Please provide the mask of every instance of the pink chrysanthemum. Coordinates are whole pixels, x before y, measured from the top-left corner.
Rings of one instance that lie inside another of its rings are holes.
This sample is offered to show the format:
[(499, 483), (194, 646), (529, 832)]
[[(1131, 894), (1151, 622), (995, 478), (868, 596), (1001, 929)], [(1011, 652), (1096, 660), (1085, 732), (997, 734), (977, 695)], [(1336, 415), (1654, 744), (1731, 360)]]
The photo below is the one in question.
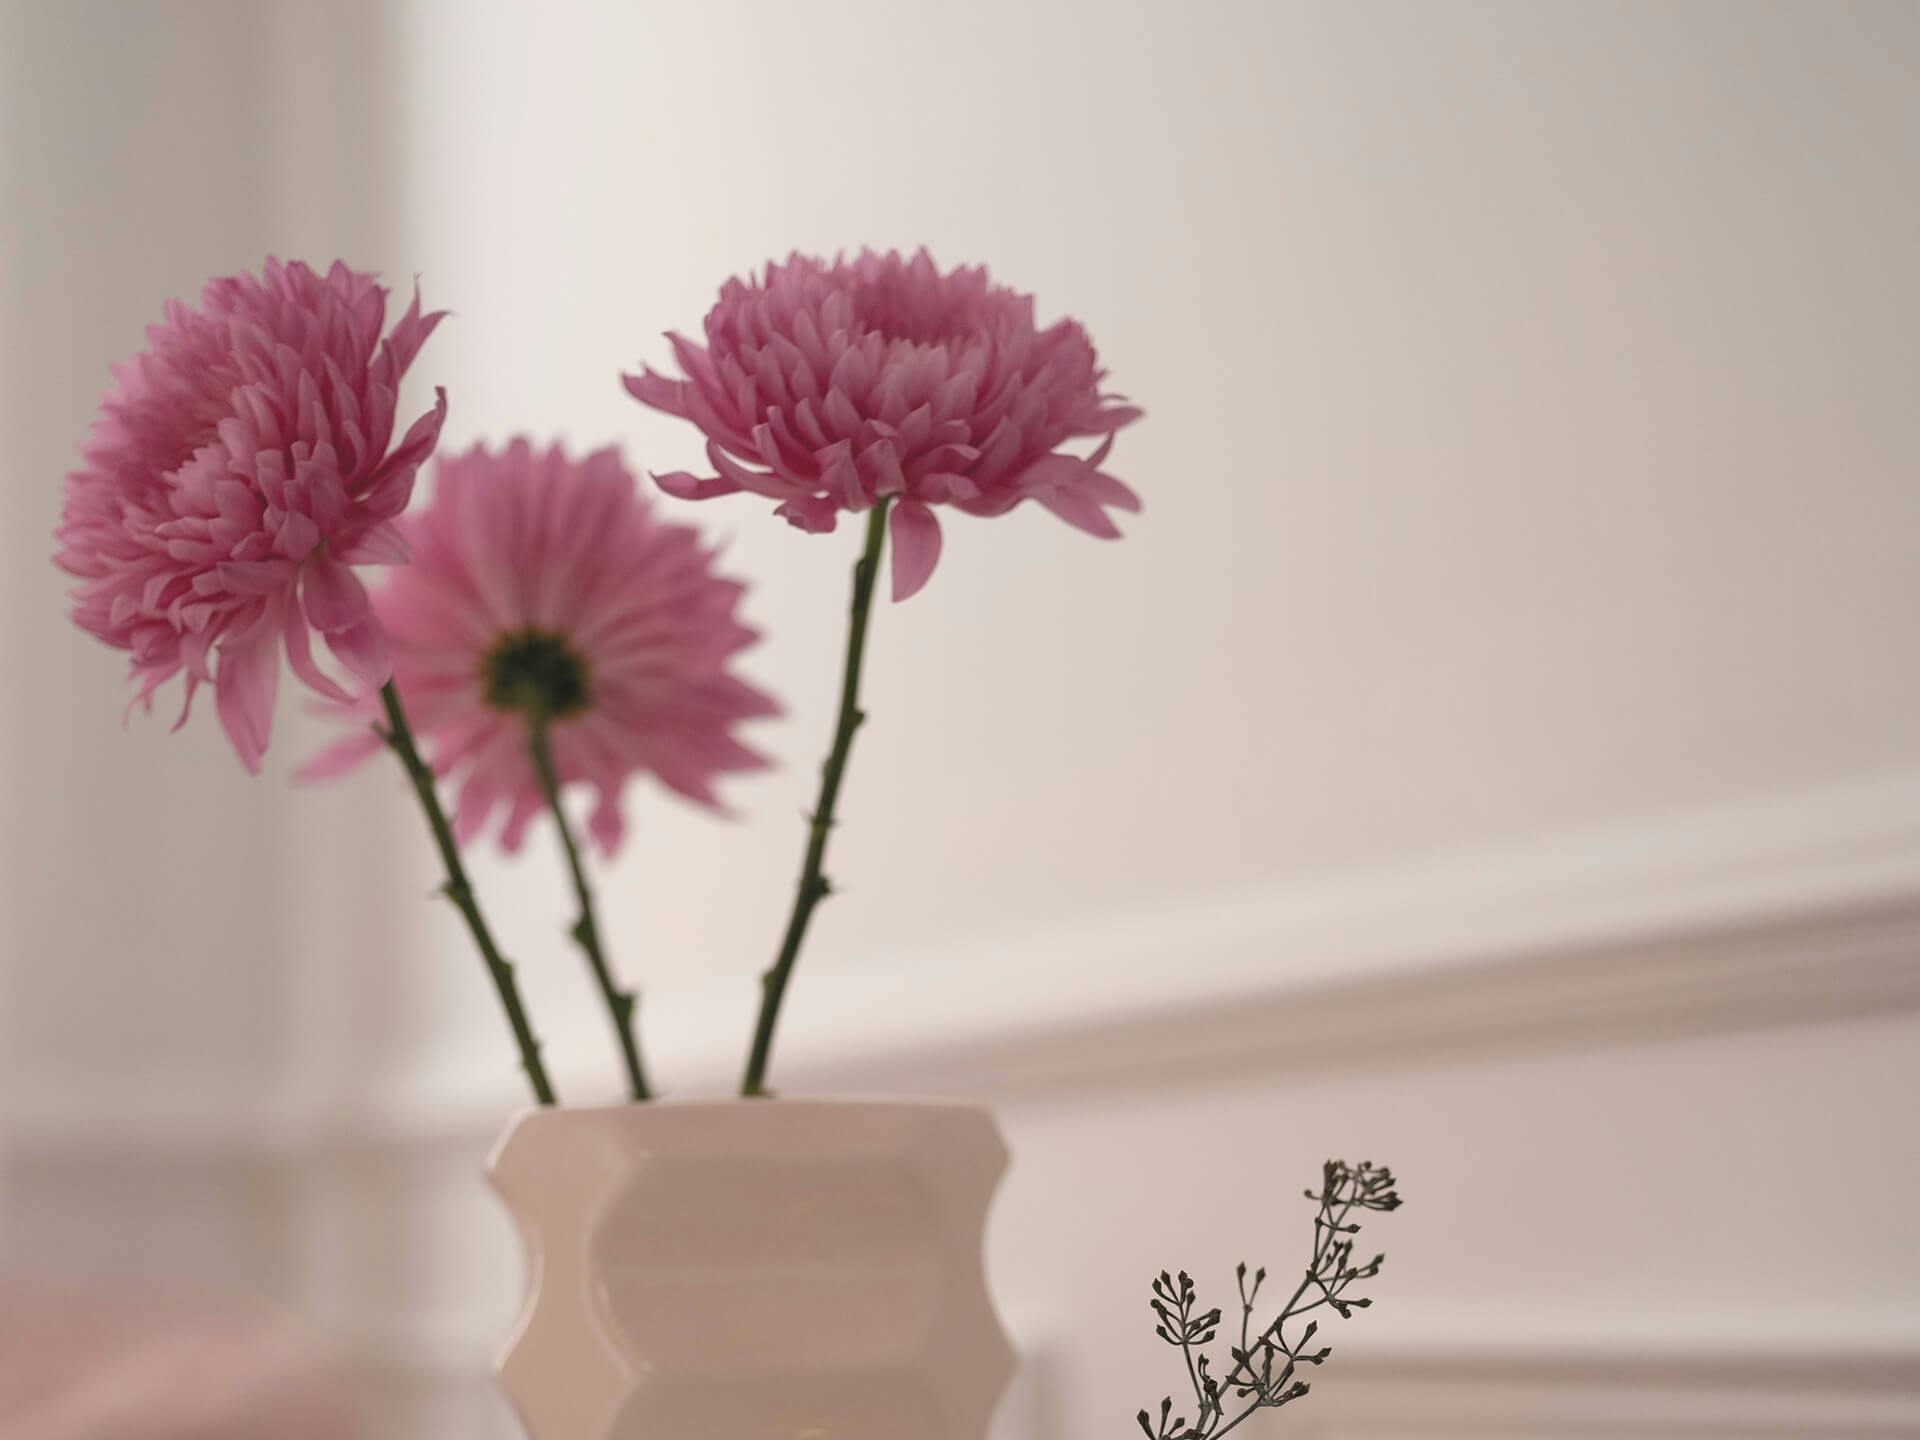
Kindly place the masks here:
[[(431, 505), (401, 522), (414, 556), (375, 592), (374, 609), (392, 641), (394, 680), (436, 773), (459, 778), (456, 837), (471, 839), (504, 803), (503, 845), (514, 851), (545, 800), (530, 753), (533, 724), (545, 724), (559, 783), (587, 783), (599, 792), (590, 832), (604, 851), (614, 851), (623, 832), (619, 797), (629, 777), (644, 771), (699, 803), (716, 805), (713, 782), (720, 773), (759, 768), (765, 760), (732, 737), (736, 723), (780, 712), (776, 702), (730, 673), (729, 660), (758, 637), (734, 617), (744, 586), (717, 576), (695, 530), (657, 520), (612, 448), (572, 462), (557, 445), (541, 454), (517, 439), (498, 455), (481, 448), (437, 460)], [(303, 774), (322, 779), (352, 767), (381, 746), (366, 724), (379, 714), (371, 698), (345, 712), (362, 730), (316, 758)]]
[[(832, 530), (839, 510), (860, 511), (890, 497), (894, 599), (903, 599), (923, 586), (938, 560), (942, 533), (931, 506), (950, 505), (977, 516), (1001, 515), (1023, 500), (1034, 499), (1069, 523), (1104, 539), (1119, 535), (1105, 507), (1136, 511), (1140, 502), (1127, 486), (1101, 469), (1116, 431), (1141, 413), (1098, 389), (1104, 376), (1085, 331), (1071, 319), (1036, 329), (1033, 298), (991, 284), (984, 268), (961, 268), (942, 275), (924, 249), (911, 258), (865, 252), (851, 262), (795, 256), (767, 267), (764, 281), (729, 279), (705, 322), (705, 348), (673, 333), (668, 337), (686, 379), (676, 381), (651, 371), (624, 378), (628, 392), (645, 404), (692, 421), (705, 433), (715, 477), (676, 473), (656, 477), (669, 494), (698, 499), (746, 490), (780, 501), (777, 513), (809, 532)], [(1064, 442), (1101, 437), (1089, 458), (1060, 453)]]
[(351, 699), (312, 659), (310, 626), (360, 683), (377, 688), (390, 673), (386, 642), (351, 565), (404, 561), (406, 549), (391, 522), (409, 501), (417, 466), (432, 451), (445, 415), (444, 393), (392, 449), (399, 381), (441, 316), (421, 314), (418, 295), (384, 340), (386, 290), (337, 261), (324, 277), (303, 264), (269, 260), (259, 278), (247, 274), (210, 281), (197, 308), (170, 301), (162, 324), (148, 327), (148, 349), (112, 370), (114, 381), (83, 449), (84, 467), (68, 474), (56, 564), (83, 582), (73, 591), (75, 623), (111, 646), (130, 651), (138, 702), (150, 709), (154, 689), (185, 670), (184, 724), (198, 685), (213, 682), (221, 722), (245, 766), (256, 772), (269, 740), (282, 644), (296, 675), (331, 699)]

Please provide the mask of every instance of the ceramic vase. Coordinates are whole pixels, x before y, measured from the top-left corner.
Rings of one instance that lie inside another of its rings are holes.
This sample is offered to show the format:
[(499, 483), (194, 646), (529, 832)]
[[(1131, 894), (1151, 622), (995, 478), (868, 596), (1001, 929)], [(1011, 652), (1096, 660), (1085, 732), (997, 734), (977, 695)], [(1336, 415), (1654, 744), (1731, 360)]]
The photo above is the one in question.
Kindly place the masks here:
[(489, 1161), (489, 1178), (517, 1220), (528, 1252), (529, 1300), (496, 1370), (533, 1440), (983, 1440), (1015, 1359), (991, 1304), (982, 1259), (984, 1221), (1008, 1155), (990, 1112), (968, 1105), (766, 1100), (526, 1111), (513, 1122)]

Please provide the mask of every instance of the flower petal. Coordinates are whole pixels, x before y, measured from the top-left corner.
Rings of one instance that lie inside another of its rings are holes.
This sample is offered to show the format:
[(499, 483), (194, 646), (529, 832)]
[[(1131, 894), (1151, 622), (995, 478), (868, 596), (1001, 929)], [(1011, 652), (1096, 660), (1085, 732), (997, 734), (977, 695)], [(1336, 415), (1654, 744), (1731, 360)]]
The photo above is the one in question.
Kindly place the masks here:
[(682, 397), (684, 382), (676, 382), (655, 372), (649, 367), (644, 367), (639, 375), (627, 374), (622, 376), (622, 385), (632, 397), (649, 407), (684, 418), (687, 410)]
[(740, 490), (741, 486), (720, 477), (699, 477), (684, 472), (653, 473), (652, 478), (662, 491), (677, 498), (692, 500), (701, 500), (736, 493)]
[(302, 783), (329, 780), (338, 777), (353, 769), (385, 747), (383, 742), (368, 725), (357, 733), (337, 741), (322, 750), (295, 772), (295, 778)]
[(297, 572), (296, 562), (283, 558), (260, 561), (232, 561), (220, 563), (216, 568), (216, 577), (231, 590), (239, 594), (258, 595), (277, 593), (284, 590), (292, 584)]
[(279, 675), (278, 615), (269, 609), (238, 639), (221, 645), (215, 683), (217, 711), (223, 727), (247, 771), (257, 774), (269, 742)]
[(838, 512), (833, 503), (825, 497), (808, 495), (788, 500), (776, 508), (774, 513), (802, 531), (810, 533), (830, 533), (836, 528)]
[(808, 493), (808, 486), (781, 475), (754, 470), (739, 462), (716, 444), (710, 443), (707, 448), (710, 461), (722, 476), (739, 488), (770, 498), (785, 500)]
[(298, 510), (285, 514), (274, 537), (274, 548), (278, 554), (296, 562), (305, 559), (320, 542), (323, 534), (312, 518)]
[(895, 505), (890, 518), (890, 535), (893, 545), (892, 572), (892, 598), (896, 602), (909, 598), (923, 587), (935, 568), (942, 546), (940, 525), (932, 510), (918, 501), (906, 500)]
[(1033, 497), (1058, 517), (1077, 528), (1098, 538), (1109, 539), (1120, 539), (1121, 532), (1097, 502), (1081, 491), (1062, 487), (1040, 492)]
[(411, 558), (407, 539), (398, 525), (388, 520), (371, 526), (346, 544), (333, 547), (335, 556), (344, 564), (403, 565)]
[(301, 600), (307, 618), (321, 633), (329, 635), (357, 626), (372, 613), (367, 591), (349, 567), (323, 552), (318, 554), (303, 568), (301, 580)]
[(392, 663), (387, 634), (379, 620), (371, 615), (356, 625), (326, 635), (328, 645), (333, 654), (371, 691), (385, 685), (392, 675)]
[(1088, 496), (1100, 504), (1138, 514), (1143, 505), (1137, 493), (1117, 478), (1101, 471), (1094, 470), (1086, 473), (1081, 482), (1081, 487)]
[(378, 520), (390, 519), (405, 509), (410, 498), (419, 465), (433, 452), (447, 415), (446, 392), (437, 387), (435, 406), (415, 421), (399, 445), (374, 472), (361, 504), (367, 514)]
[(311, 652), (309, 627), (298, 606), (288, 606), (285, 618), (285, 647), (290, 666), (297, 677), (311, 689), (331, 700), (350, 704), (354, 697), (317, 666)]
[(394, 367), (396, 379), (408, 369), (420, 349), (448, 312), (440, 311), (422, 314), (418, 282), (416, 276), (412, 300), (408, 308), (391, 332), (386, 343)]
[(611, 857), (620, 848), (625, 832), (625, 825), (618, 788), (610, 786), (602, 786), (595, 806), (589, 818), (589, 832), (603, 854)]

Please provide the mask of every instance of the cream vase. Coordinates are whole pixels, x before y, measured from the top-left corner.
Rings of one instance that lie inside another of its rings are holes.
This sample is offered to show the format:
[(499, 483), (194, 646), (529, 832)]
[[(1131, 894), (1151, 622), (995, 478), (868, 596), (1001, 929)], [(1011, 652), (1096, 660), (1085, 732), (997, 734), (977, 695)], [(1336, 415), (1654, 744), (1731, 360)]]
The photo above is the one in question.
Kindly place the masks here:
[(1015, 1359), (987, 1292), (981, 1250), (986, 1212), (1008, 1158), (991, 1113), (969, 1105), (764, 1100), (525, 1111), (511, 1125), (489, 1161), (489, 1178), (517, 1220), (527, 1248), (530, 1297), (498, 1368), (499, 1380), (534, 1440), (983, 1440)]

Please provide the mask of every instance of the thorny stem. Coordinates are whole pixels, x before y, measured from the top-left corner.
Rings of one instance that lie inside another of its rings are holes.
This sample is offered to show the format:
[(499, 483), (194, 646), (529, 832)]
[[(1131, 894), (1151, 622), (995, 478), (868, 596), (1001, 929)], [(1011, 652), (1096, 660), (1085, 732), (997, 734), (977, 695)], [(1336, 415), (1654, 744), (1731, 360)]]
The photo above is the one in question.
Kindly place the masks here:
[(636, 1026), (637, 994), (621, 990), (613, 975), (600, 938), (594, 900), (576, 839), (563, 808), (546, 719), (536, 717), (531, 725), (530, 758), (559, 834), (578, 905), (578, 917), (568, 933), (585, 956), (605, 1003), (625, 1064), (631, 1096), (636, 1102), (651, 1099), (639, 1048)]
[(529, 1081), (539, 1105), (554, 1105), (556, 1097), (540, 1056), (539, 1046), (526, 1015), (510, 963), (501, 954), (484, 919), (463, 864), (453, 832), (439, 800), (432, 772), (420, 756), (395, 685), (390, 680), (380, 691), (388, 725), (375, 729), (386, 745), (393, 750), (407, 774), (427, 820), (448, 877), (439, 891), (460, 911), (489, 972), (507, 1016)]
[(832, 889), (822, 870), (838, 797), (855, 732), (866, 719), (857, 702), (874, 587), (884, 544), (888, 499), (882, 498), (869, 510), (864, 549), (854, 568), (848, 642), (834, 739), (822, 769), (822, 784), (809, 824), (809, 837), (795, 899), (777, 958), (762, 977), (763, 994), (742, 1088), (744, 1097), (767, 1096), (765, 1084), (774, 1033), (785, 994), (813, 909)]

